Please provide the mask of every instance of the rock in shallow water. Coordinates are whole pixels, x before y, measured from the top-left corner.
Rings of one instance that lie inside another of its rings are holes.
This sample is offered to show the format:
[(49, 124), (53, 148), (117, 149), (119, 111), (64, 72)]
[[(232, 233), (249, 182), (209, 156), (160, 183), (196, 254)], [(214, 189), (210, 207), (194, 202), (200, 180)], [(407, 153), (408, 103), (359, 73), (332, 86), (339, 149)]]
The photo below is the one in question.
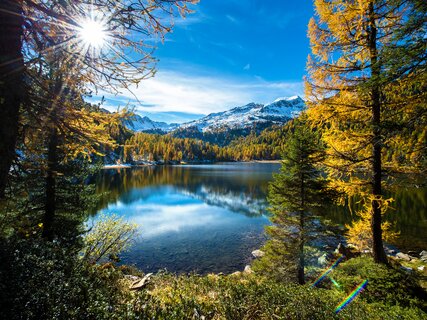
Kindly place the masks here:
[(253, 272), (250, 265), (246, 265), (244, 269), (244, 273), (252, 274), (251, 273)]
[(411, 261), (411, 257), (407, 254), (400, 252), (396, 254), (396, 256), (399, 260), (400, 259), (407, 261)]
[(251, 253), (253, 257), (258, 258), (260, 258), (264, 256), (265, 254), (266, 253), (261, 250), (253, 250), (255, 251), (251, 251), (253, 252)]

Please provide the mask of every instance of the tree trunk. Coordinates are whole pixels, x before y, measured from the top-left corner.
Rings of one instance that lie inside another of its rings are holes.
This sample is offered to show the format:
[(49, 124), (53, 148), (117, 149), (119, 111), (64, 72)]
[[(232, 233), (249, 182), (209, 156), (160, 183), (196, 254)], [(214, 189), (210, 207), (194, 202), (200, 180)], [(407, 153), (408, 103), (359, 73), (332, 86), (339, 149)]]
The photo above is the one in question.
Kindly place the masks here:
[[(299, 251), (298, 274), (298, 283), (302, 285), (305, 284), (305, 280), (304, 267), (305, 263), (304, 258), (304, 246), (305, 242), (304, 233), (305, 224), (304, 226), (305, 214), (305, 177), (304, 172), (301, 172), (301, 181), (300, 188), (301, 200), (300, 207), (301, 205), (300, 216), (300, 238)], [(300, 165), (304, 166), (304, 154), (301, 160), (300, 158)], [(303, 149), (302, 145), (300, 145), (300, 149), (304, 150)]]
[(58, 161), (57, 156), (58, 136), (56, 130), (52, 129), (49, 139), (48, 148), (48, 152), (47, 173), (45, 181), (46, 190), (45, 199), (45, 212), (43, 220), (43, 231), (42, 235), (46, 240), (52, 241), (54, 237), (54, 225), (56, 206), (56, 185), (57, 163)]
[(22, 0), (0, 0), (0, 107), (2, 114), (0, 118), (0, 197), (4, 199), (8, 176), (12, 162), (15, 156), (15, 149), (18, 135), (19, 113), (19, 109), (23, 99), (24, 86), (23, 83), (24, 65), (22, 51), (23, 18), (22, 13)]
[(382, 180), (382, 157), (381, 152), (382, 148), (381, 125), (381, 97), (379, 83), (381, 70), (378, 62), (377, 39), (377, 33), (375, 13), (372, 2), (369, 7), (369, 41), (370, 57), (372, 68), (372, 85), (371, 90), (373, 139), (372, 186), (372, 193), (374, 197), (371, 204), (371, 227), (373, 239), (373, 254), (375, 262), (387, 264), (387, 258), (384, 250), (382, 238), (382, 221), (381, 208), (382, 188), (381, 184)]
[(304, 246), (305, 242), (304, 237), (304, 211), (300, 211), (300, 229), (301, 227), (300, 236), (299, 255), (298, 272), (298, 283), (302, 285), (305, 284), (305, 275), (304, 268), (305, 264), (304, 253)]

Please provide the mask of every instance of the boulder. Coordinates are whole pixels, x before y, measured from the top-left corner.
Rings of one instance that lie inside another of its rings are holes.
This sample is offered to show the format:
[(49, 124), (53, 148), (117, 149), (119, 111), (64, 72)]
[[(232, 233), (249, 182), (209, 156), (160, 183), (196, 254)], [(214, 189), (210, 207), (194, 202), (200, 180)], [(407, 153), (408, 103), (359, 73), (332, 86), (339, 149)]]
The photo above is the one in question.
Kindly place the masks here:
[(395, 250), (390, 248), (386, 248), (386, 250), (387, 254), (392, 255), (392, 256), (396, 254), (398, 252)]
[(261, 257), (265, 256), (265, 252), (264, 252), (261, 250), (253, 250), (255, 251), (251, 251), (253, 252), (251, 253), (253, 257), (257, 258), (261, 258)]
[(416, 269), (420, 271), (421, 271), (421, 272), (425, 270), (425, 266), (423, 265), (421, 266), (420, 266)]
[(423, 250), (419, 255), (421, 256), (419, 257), (427, 256), (427, 251)]
[(246, 265), (243, 272), (246, 273), (251, 274), (253, 272), (250, 265)]
[(399, 251), (396, 255), (397, 258), (403, 260), (407, 261), (411, 261), (411, 257), (407, 254), (400, 252)]
[(241, 274), (241, 272), (239, 271), (235, 271), (237, 272), (234, 272), (230, 275), (233, 276), (240, 276)]

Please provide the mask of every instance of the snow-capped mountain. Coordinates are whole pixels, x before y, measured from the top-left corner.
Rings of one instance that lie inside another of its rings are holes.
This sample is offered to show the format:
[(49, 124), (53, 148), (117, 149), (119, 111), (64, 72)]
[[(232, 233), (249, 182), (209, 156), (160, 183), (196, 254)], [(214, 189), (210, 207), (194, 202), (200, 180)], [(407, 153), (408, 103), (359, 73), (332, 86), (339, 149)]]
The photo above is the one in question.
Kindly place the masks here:
[(198, 120), (193, 121), (180, 125), (178, 129), (183, 129), (194, 128), (201, 132), (213, 132), (220, 128), (239, 129), (243, 129), (251, 127), (255, 124), (263, 124), (267, 125), (282, 124), (299, 115), (304, 110), (305, 106), (304, 100), (298, 96), (292, 96), (294, 97), (280, 98), (271, 103), (266, 105), (253, 103), (250, 103), (244, 106), (237, 107), (227, 111), (217, 113), (213, 113)]
[(246, 136), (255, 125), (260, 130), (276, 124), (284, 124), (301, 113), (305, 108), (305, 103), (303, 99), (298, 96), (294, 96), (277, 99), (271, 103), (266, 105), (254, 103), (250, 103), (244, 106), (236, 107), (230, 110), (222, 112), (210, 114), (200, 119), (182, 124), (159, 122), (154, 121), (145, 116), (143, 117), (136, 115), (125, 121), (125, 125), (130, 129), (137, 132), (173, 132), (180, 137), (188, 137), (203, 138), (198, 136), (197, 131), (201, 134), (215, 134), (219, 131), (230, 130), (247, 130), (240, 133)]
[(169, 132), (175, 130), (180, 125), (175, 123), (168, 124), (164, 122), (158, 122), (154, 121), (147, 117), (146, 116), (142, 117), (138, 115), (135, 115), (125, 122), (125, 125), (130, 129), (137, 132), (148, 131), (156, 131)]

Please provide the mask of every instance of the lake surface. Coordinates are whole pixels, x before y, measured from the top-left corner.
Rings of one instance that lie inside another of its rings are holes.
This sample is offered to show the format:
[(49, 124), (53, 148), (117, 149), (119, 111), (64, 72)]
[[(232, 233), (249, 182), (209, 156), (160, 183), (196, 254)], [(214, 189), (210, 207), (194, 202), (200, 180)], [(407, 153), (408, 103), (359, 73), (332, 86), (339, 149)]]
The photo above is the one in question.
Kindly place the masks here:
[(123, 263), (134, 264), (146, 271), (156, 271), (163, 268), (175, 272), (231, 272), (242, 269), (251, 261), (251, 251), (260, 247), (265, 240), (263, 229), (269, 222), (266, 216), (266, 195), (268, 183), (272, 177), (272, 173), (278, 170), (281, 165), (275, 164), (227, 164), (143, 167), (115, 170), (104, 170), (96, 183), (98, 192), (111, 191), (102, 204), (101, 212), (118, 214), (140, 225), (140, 237), (130, 251), (121, 256)]
[[(280, 165), (272, 163), (223, 163), (210, 165), (162, 166), (103, 170), (97, 179), (97, 193), (104, 193), (98, 212), (115, 213), (139, 225), (140, 235), (130, 250), (120, 256), (124, 264), (133, 264), (147, 272), (163, 269), (174, 272), (188, 272), (195, 271), (199, 273), (218, 272), (231, 272), (243, 269), (251, 260), (251, 251), (260, 247), (266, 239), (263, 233), (264, 227), (269, 224), (266, 214), (266, 193), (273, 174), (279, 170)], [(404, 249), (427, 249), (427, 188), (411, 188), (407, 189), (399, 187), (392, 194), (401, 210), (390, 213), (389, 218), (397, 222), (402, 236), (395, 244)], [(342, 225), (350, 222), (354, 217), (346, 207), (334, 207), (326, 209), (323, 216)]]

